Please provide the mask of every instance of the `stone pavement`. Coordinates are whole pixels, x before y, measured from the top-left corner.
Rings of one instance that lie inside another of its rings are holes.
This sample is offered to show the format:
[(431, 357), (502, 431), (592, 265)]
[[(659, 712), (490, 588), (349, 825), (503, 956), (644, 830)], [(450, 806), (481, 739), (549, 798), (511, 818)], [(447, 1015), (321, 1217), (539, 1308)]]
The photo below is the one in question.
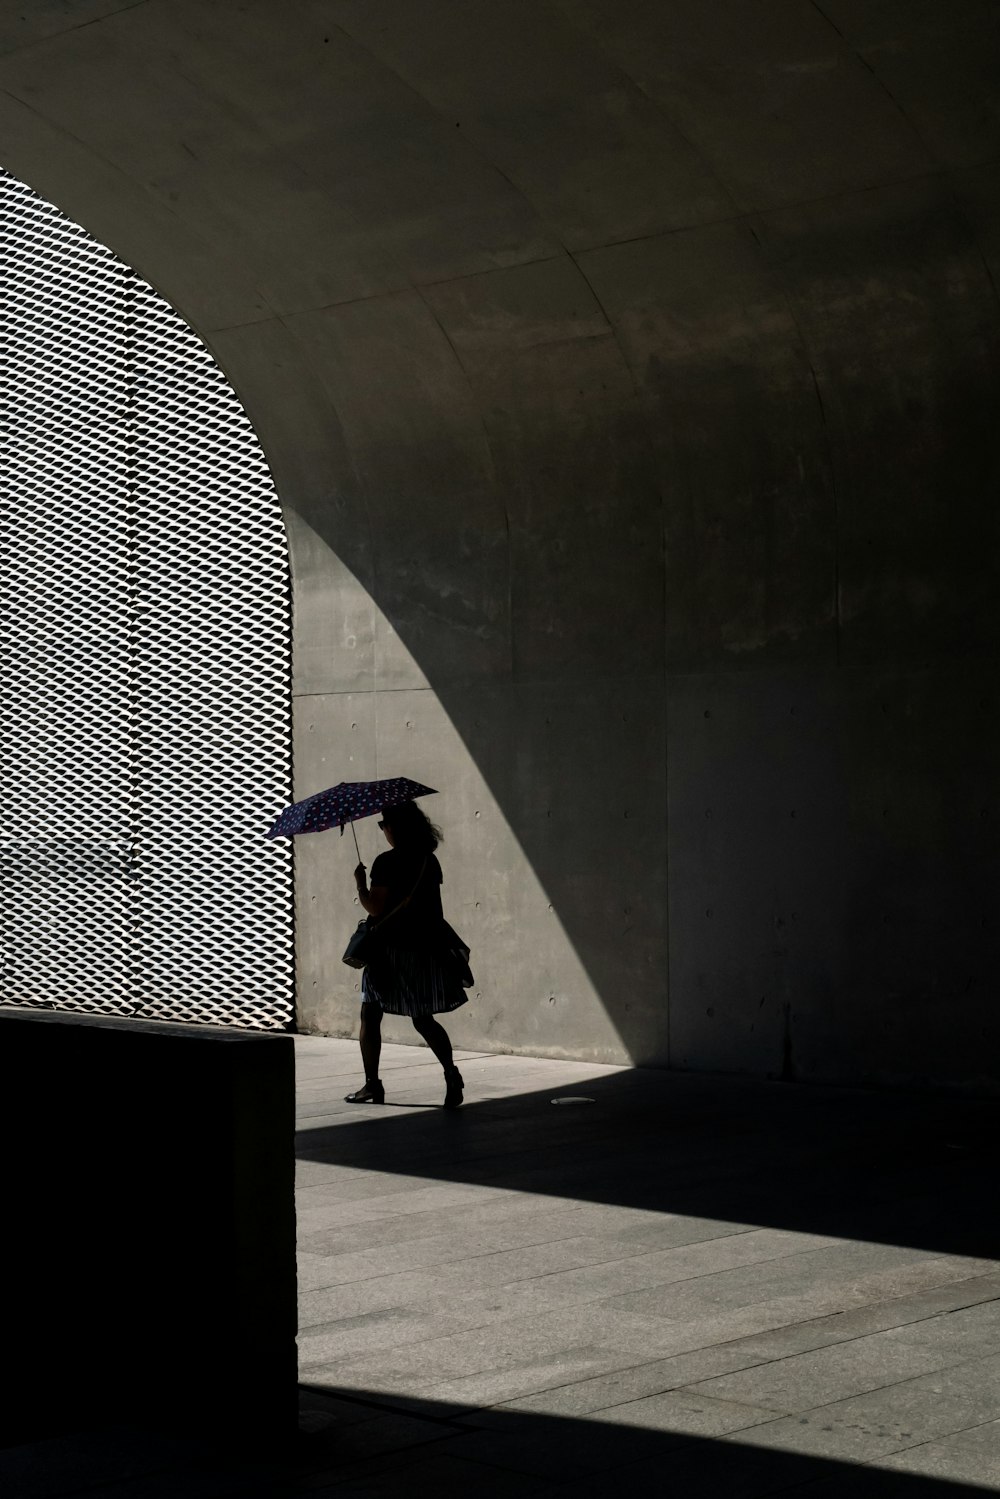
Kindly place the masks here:
[[(298, 1037), (301, 1436), (296, 1450), (280, 1455), (202, 1449), (119, 1433), (110, 1470), (108, 1439), (0, 1460), (3, 1499), (49, 1499), (82, 1491), (108, 1499), (169, 1495), (269, 1499), (298, 1493), (352, 1499), (398, 1496), (605, 1496), (622, 1486), (653, 1493), (743, 1499), (788, 1492), (824, 1499), (843, 1494), (932, 1498), (1000, 1491), (1000, 1265), (996, 1210), (996, 1102), (938, 1095), (923, 1097), (619, 1069), (517, 1057), (459, 1054), (468, 1096), (461, 1112), (443, 1111), (441, 1071), (424, 1048), (385, 1047), (386, 1106), (347, 1106), (342, 1096), (361, 1081), (354, 1042)], [(576, 1094), (594, 1101), (554, 1106), (552, 1099)]]

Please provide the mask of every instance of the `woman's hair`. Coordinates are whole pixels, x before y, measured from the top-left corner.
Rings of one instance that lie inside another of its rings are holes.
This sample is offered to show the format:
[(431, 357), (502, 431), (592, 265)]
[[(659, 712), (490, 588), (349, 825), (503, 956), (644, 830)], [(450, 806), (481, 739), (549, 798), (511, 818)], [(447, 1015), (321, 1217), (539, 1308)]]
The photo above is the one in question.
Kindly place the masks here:
[(440, 830), (432, 823), (414, 801), (408, 801), (383, 809), (382, 820), (392, 832), (395, 847), (428, 854), (434, 851), (443, 840)]

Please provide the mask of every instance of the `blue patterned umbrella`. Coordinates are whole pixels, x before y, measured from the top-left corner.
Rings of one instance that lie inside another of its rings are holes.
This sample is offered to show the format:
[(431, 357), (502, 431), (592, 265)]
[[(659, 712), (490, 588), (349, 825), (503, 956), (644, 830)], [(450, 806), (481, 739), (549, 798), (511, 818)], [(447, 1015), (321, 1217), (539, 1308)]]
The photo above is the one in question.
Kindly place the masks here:
[(268, 837), (290, 836), (300, 833), (320, 831), (339, 826), (342, 834), (346, 824), (376, 813), (384, 808), (402, 803), (427, 794), (436, 794), (435, 790), (405, 778), (400, 777), (369, 782), (343, 783), (314, 794), (292, 805), (279, 815), (268, 831)]

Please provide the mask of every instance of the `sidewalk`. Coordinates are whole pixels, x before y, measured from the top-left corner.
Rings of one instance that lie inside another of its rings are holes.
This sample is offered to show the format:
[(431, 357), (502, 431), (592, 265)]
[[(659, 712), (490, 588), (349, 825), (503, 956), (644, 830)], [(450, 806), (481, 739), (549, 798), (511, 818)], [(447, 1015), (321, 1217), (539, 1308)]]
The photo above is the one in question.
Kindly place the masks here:
[[(440, 1069), (425, 1048), (385, 1047), (386, 1106), (349, 1106), (342, 1097), (361, 1081), (355, 1042), (298, 1037), (301, 1436), (295, 1449), (281, 1455), (226, 1451), (115, 1430), (0, 1455), (3, 1499), (55, 1499), (84, 1492), (99, 1499), (281, 1499), (299, 1493), (341, 1499), (606, 1496), (621, 1488), (682, 1498), (754, 1499), (787, 1491), (822, 1499), (843, 1494), (933, 1499), (1000, 1491), (1000, 1246), (996, 1231), (996, 1103), (803, 1087), (461, 1053), (467, 1105), (446, 1113)], [(568, 1094), (594, 1101), (553, 1105)]]
[[(440, 1071), (426, 1050), (386, 1048), (386, 1108), (339, 1102), (360, 1079), (354, 1043), (304, 1038), (299, 1043), (300, 1380), (311, 1389), (310, 1420), (346, 1421), (339, 1495), (429, 1492), (606, 1494), (620, 1483), (683, 1494), (764, 1495), (805, 1484), (804, 1493), (941, 1493), (918, 1475), (1000, 1490), (1000, 1249), (996, 1233), (995, 1104), (787, 1086), (496, 1056), (464, 1056), (467, 1105), (457, 1116), (442, 1111)], [(551, 1100), (570, 1093), (595, 1102), (554, 1106)]]

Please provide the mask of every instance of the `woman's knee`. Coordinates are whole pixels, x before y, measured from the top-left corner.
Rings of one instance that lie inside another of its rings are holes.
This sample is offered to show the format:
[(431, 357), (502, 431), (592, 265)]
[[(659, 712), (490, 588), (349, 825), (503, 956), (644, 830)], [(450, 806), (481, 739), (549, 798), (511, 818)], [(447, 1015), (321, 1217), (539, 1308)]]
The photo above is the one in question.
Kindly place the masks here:
[(366, 1002), (361, 1005), (360, 1017), (362, 1024), (371, 1029), (379, 1029), (380, 1027), (383, 1013), (380, 1006), (370, 1002)]

